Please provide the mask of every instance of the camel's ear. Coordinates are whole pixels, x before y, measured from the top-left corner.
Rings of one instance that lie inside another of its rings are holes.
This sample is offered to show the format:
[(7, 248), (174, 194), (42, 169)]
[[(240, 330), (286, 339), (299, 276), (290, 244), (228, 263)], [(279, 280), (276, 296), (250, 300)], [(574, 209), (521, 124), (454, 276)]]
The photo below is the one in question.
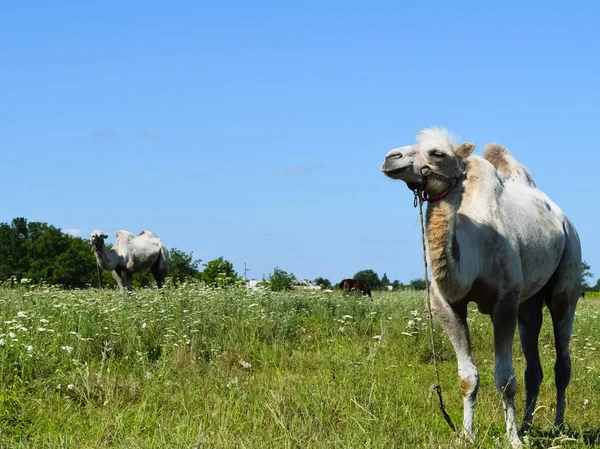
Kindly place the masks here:
[(454, 150), (454, 151), (456, 155), (459, 159), (464, 159), (471, 155), (475, 148), (475, 144), (468, 142), (458, 145)]

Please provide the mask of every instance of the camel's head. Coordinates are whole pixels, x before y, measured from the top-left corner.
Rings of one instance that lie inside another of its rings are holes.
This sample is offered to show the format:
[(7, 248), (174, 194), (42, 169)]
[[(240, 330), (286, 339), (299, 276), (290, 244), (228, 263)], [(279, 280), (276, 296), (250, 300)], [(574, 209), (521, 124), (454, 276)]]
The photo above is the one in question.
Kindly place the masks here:
[[(453, 178), (457, 179), (463, 174), (464, 166), (464, 160), (471, 154), (475, 147), (472, 143), (455, 144), (451, 134), (444, 128), (429, 128), (421, 131), (416, 138), (416, 144), (393, 149), (387, 154), (381, 169), (387, 176), (393, 179), (403, 180), (411, 190), (422, 188), (430, 195), (436, 195), (449, 188), (448, 182)], [(430, 172), (441, 176), (434, 175), (426, 177), (423, 175), (428, 173), (427, 168)]]
[(104, 234), (101, 230), (97, 229), (90, 233), (90, 241), (94, 248), (99, 249), (104, 245), (104, 239), (108, 237), (108, 235)]

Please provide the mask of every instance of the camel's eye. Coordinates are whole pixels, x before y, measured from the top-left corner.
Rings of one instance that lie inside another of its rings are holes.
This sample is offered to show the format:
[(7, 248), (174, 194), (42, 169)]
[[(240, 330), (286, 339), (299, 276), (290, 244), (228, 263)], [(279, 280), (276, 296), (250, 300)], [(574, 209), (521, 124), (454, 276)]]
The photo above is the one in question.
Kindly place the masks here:
[(431, 156), (440, 158), (444, 157), (444, 153), (441, 152), (437, 150), (434, 150), (429, 153), (430, 155)]

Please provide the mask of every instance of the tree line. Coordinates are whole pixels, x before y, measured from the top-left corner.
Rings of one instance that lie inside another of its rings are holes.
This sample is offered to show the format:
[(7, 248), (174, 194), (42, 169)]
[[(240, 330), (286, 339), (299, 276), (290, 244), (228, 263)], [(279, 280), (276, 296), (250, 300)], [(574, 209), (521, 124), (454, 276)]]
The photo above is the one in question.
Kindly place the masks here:
[[(86, 239), (64, 233), (61, 229), (44, 222), (29, 222), (25, 217), (13, 218), (11, 223), (0, 223), (0, 281), (16, 283), (45, 283), (51, 285), (59, 285), (65, 288), (111, 287), (117, 286), (110, 272), (99, 269), (90, 242)], [(199, 279), (211, 285), (233, 283), (239, 278), (231, 263), (220, 257), (203, 265), (204, 269), (200, 269), (201, 260), (193, 258), (193, 254), (172, 247), (169, 251), (170, 267), (168, 277), (176, 285), (189, 279)], [(143, 287), (151, 285), (154, 281), (150, 271), (134, 274), (134, 286)]]
[[(9, 223), (0, 223), (0, 282), (25, 283), (59, 285), (65, 288), (113, 287), (117, 285), (109, 272), (99, 269), (89, 240), (65, 233), (59, 228), (44, 222), (29, 221), (22, 217), (16, 217)], [(201, 259), (194, 259), (193, 254), (174, 248), (169, 248), (169, 268), (168, 280), (176, 285), (190, 279), (202, 280), (208, 285), (224, 286), (242, 280), (230, 262), (221, 257), (201, 265)], [(372, 270), (362, 270), (355, 274), (354, 278), (364, 280), (370, 284), (372, 290), (387, 289), (389, 285), (395, 290), (404, 288), (425, 289), (424, 281), (416, 279), (406, 286), (397, 280), (391, 283), (385, 273), (381, 278)], [(292, 288), (298, 282), (293, 273), (289, 273), (277, 267), (260, 284), (273, 290), (286, 290)], [(145, 287), (151, 285), (154, 281), (150, 272), (134, 273), (133, 287)], [(327, 278), (319, 277), (313, 282), (323, 288), (335, 288), (337, 284), (332, 284)]]
[[(25, 217), (13, 218), (11, 223), (0, 223), (0, 282), (4, 281), (20, 283), (39, 283), (44, 282), (50, 285), (60, 285), (66, 288), (112, 287), (117, 286), (110, 272), (99, 269), (91, 246), (87, 239), (66, 234), (61, 229), (44, 222), (29, 222)], [(194, 259), (193, 254), (172, 247), (169, 251), (170, 267), (168, 277), (173, 284), (177, 285), (190, 279), (202, 280), (208, 285), (222, 286), (235, 283), (242, 280), (230, 262), (221, 257), (201, 265), (201, 259)], [(425, 290), (425, 283), (424, 279), (413, 279), (406, 285), (397, 280), (391, 281), (385, 272), (381, 277), (373, 270), (367, 269), (356, 272), (353, 278), (367, 282), (372, 290), (402, 290), (406, 289)], [(276, 267), (269, 276), (261, 281), (261, 285), (274, 290), (286, 290), (292, 288), (298, 281), (293, 274)], [(583, 260), (581, 285), (583, 291), (600, 291), (600, 278), (594, 285), (590, 284), (593, 277), (590, 265)], [(135, 287), (151, 286), (154, 280), (149, 272), (135, 273), (133, 282)], [(339, 280), (334, 283), (324, 277), (318, 277), (313, 282), (325, 289), (335, 288), (339, 286)]]

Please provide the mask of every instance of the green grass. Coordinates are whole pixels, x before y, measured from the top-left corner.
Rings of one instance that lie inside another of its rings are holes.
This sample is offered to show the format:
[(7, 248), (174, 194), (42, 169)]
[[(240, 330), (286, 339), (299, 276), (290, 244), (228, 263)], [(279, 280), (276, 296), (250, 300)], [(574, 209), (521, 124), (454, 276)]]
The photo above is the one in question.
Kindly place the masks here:
[[(449, 447), (455, 440), (428, 392), (435, 379), (428, 334), (425, 299), (422, 293), (374, 293), (374, 300), (346, 297), (337, 292), (250, 293), (244, 289), (207, 289), (197, 284), (158, 292), (138, 289), (132, 296), (110, 291), (64, 291), (50, 288), (0, 289), (0, 448), (394, 448)], [(540, 345), (545, 376), (530, 441), (532, 447), (591, 447), (599, 443), (600, 389), (600, 322), (597, 317), (600, 298), (585, 298), (580, 301), (572, 344), (573, 370), (566, 415), (568, 439), (550, 437), (555, 401), (553, 378), (554, 349), (549, 317), (546, 310)], [(481, 385), (476, 412), (478, 447), (506, 447), (502, 408), (493, 380), (493, 346), (489, 318), (474, 311), (469, 316), (476, 363), (480, 370)], [(459, 394), (455, 358), (448, 339), (436, 328), (442, 385), (450, 414), (457, 425), (462, 420), (462, 401)], [(518, 377), (518, 414), (522, 415), (524, 362), (515, 337), (515, 366)]]

